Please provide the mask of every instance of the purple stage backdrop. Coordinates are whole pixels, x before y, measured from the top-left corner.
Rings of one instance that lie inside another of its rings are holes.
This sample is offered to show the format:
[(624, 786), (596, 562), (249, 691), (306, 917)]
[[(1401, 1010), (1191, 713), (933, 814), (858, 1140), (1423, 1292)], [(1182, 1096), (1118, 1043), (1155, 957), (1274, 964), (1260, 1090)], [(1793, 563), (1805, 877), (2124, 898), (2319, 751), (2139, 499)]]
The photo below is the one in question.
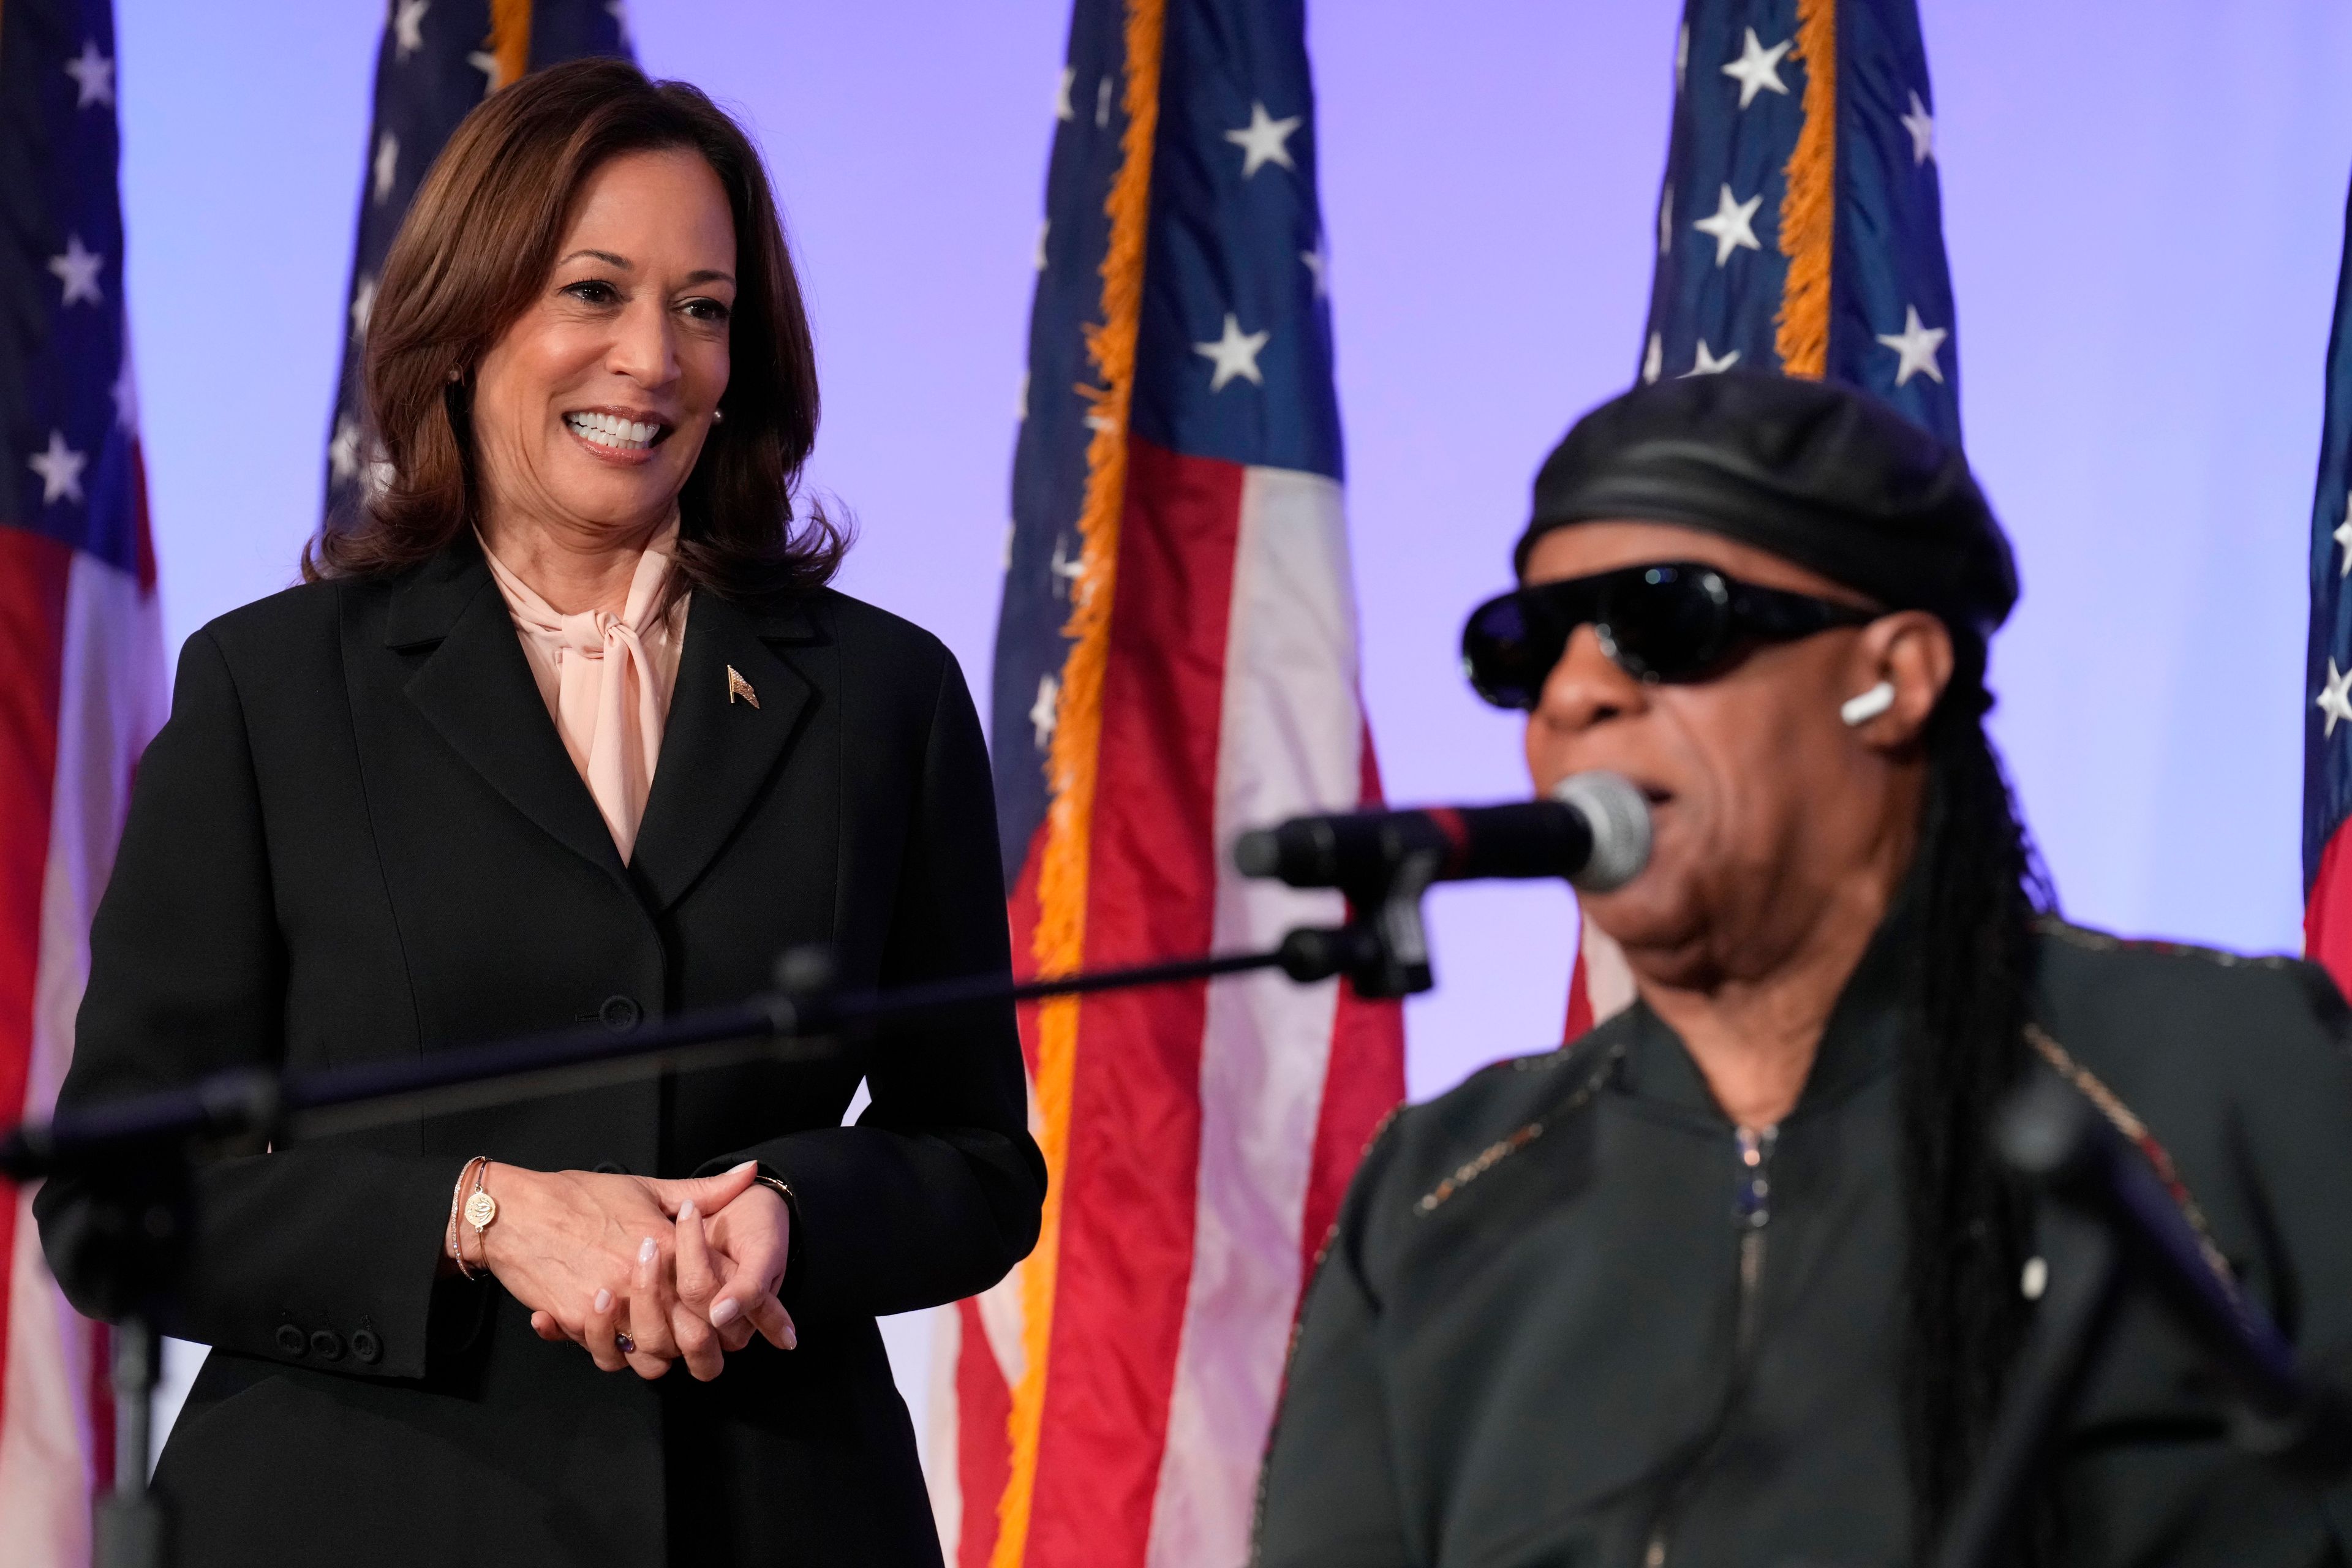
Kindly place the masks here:
[[(2019, 547), (2026, 597), (1997, 655), (1998, 729), (2069, 914), (2116, 929), (2274, 950), (2297, 944), (2305, 559), (2323, 364), (2352, 150), (2352, 13), (2338, 0), (2280, 0), (2229, 11), (2186, 0), (1923, 0), (1972, 457)], [(1534, 466), (1575, 414), (1633, 379), (1646, 296), (1679, 5), (1674, 0), (1322, 0), (1310, 22), (1367, 700), (1391, 800), (1477, 799), (1524, 792), (1517, 725), (1474, 700), (1454, 666), (1461, 613), (1501, 584)], [(1067, 0), (820, 5), (778, 0), (636, 0), (638, 57), (739, 108), (765, 143), (805, 271), (822, 355), (826, 416), (811, 477), (863, 527), (844, 586), (940, 632), (986, 689), (1024, 331)], [(170, 646), (213, 616), (286, 584), (316, 514), (381, 6), (299, 0), (121, 0), (120, 43), (131, 320)], [(1425, 1098), (1484, 1060), (1541, 1047), (1559, 1035), (1574, 924), (1564, 889), (1444, 889), (1431, 907), (1441, 988), (1410, 1011), (1411, 1088)], [(909, 1401), (920, 1401), (928, 1336), (904, 1321), (889, 1336)]]

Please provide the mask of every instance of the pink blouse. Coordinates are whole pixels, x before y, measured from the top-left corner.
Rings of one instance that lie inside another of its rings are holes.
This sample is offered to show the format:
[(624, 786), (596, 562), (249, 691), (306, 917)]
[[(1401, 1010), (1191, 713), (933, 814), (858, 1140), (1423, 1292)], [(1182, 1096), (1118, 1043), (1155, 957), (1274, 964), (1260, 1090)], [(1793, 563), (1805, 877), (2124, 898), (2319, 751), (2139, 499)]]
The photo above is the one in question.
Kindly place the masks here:
[(621, 616), (604, 611), (561, 615), (484, 545), (484, 551), (555, 726), (610, 830), (623, 861), (628, 861), (650, 792), (678, 667), (690, 595), (680, 595), (666, 616), (656, 613), (671, 568), (677, 526), (674, 522), (641, 553)]

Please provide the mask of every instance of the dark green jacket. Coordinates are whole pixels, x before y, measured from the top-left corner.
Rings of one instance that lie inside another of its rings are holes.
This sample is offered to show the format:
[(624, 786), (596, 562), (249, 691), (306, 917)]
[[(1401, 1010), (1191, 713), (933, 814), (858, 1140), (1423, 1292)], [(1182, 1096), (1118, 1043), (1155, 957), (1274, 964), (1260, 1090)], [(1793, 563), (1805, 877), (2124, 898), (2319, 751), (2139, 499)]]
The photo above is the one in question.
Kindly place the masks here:
[[(1902, 1237), (1894, 1071), (1904, 1016), (1898, 958), (1883, 934), (1840, 999), (1800, 1102), (1753, 1167), (1677, 1037), (1640, 1004), (1559, 1052), (1498, 1064), (1392, 1121), (1363, 1163), (1308, 1297), (1265, 1473), (1257, 1555), (1264, 1568), (1869, 1568), (1909, 1560), (1910, 1509), (1896, 1392)], [(2341, 998), (2314, 965), (2129, 942), (2052, 922), (2041, 939), (2038, 1021), (2147, 1122), (2167, 1149), (2240, 1279), (2314, 1363), (2352, 1371), (2352, 1065)], [(2345, 1562), (2352, 1487), (2321, 1492), (2271, 1473), (2228, 1446), (2190, 1346), (2148, 1307), (2133, 1304), (2068, 1436), (2061, 1493), (2072, 1563), (2305, 1565)]]

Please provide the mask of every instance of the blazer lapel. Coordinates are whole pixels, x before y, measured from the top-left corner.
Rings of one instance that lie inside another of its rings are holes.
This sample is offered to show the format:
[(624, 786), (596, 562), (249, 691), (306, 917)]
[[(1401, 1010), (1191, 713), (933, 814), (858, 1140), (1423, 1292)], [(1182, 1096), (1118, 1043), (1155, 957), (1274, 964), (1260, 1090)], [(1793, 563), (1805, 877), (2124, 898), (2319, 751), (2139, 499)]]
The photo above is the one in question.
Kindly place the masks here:
[(625, 883), (626, 876), (605, 823), (561, 740), (529, 667), (508, 610), (476, 545), (466, 535), (398, 589), (388, 616), (386, 643), (403, 650), (437, 644), (404, 687), (406, 694), (449, 745), (510, 805), (547, 833)]
[(655, 778), (629, 867), (656, 910), (665, 909), (684, 894), (723, 847), (772, 776), (814, 694), (808, 680), (768, 647), (769, 640), (805, 640), (814, 630), (802, 609), (760, 616), (709, 592), (698, 592), (690, 602), (685, 642)]

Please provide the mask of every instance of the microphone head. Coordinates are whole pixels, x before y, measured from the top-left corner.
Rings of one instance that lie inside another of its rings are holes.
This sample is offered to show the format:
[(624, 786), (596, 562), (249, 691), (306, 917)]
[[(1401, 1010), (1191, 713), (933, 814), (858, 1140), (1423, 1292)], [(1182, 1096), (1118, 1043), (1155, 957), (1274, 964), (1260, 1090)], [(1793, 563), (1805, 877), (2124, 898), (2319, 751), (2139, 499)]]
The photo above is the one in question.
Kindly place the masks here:
[(1570, 879), (1580, 890), (1602, 893), (1625, 885), (1646, 867), (1652, 849), (1652, 821), (1647, 805), (1637, 786), (1617, 773), (1596, 770), (1570, 775), (1551, 789), (1550, 798), (1580, 812), (1592, 834), (1592, 849), (1583, 869)]

